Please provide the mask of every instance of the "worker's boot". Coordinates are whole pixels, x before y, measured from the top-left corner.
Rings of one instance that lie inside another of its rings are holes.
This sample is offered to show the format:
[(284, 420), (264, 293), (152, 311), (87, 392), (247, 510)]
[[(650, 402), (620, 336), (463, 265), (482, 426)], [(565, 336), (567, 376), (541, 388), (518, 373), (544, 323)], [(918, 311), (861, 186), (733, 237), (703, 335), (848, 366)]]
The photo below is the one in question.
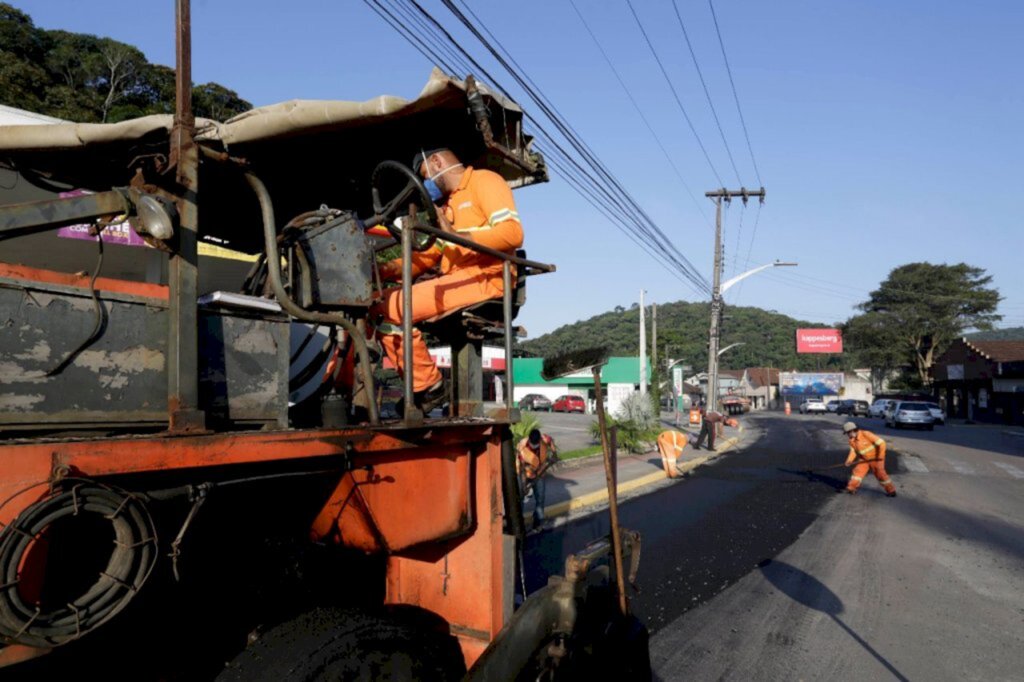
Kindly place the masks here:
[(896, 491), (894, 490), (886, 492), (887, 497), (896, 497), (897, 495)]

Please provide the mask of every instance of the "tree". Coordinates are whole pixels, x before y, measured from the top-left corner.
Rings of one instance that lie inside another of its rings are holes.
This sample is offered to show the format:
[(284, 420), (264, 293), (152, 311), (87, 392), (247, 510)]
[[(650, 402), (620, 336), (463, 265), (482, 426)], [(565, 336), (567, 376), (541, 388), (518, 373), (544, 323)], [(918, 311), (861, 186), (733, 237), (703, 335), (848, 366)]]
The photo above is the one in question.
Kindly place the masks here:
[(225, 121), (252, 108), (252, 104), (243, 99), (234, 91), (212, 82), (193, 87), (193, 108), (195, 116), (208, 118), (219, 121)]
[(911, 365), (911, 357), (908, 348), (902, 345), (896, 331), (888, 323), (887, 317), (875, 311), (850, 318), (846, 323), (840, 325), (844, 344), (844, 353), (850, 356), (858, 366), (871, 368), (871, 376), (872, 392), (877, 393), (882, 392), (884, 383), (895, 371)]
[[(175, 74), (173, 68), (150, 64), (139, 48), (107, 38), (58, 30), (45, 30), (35, 27), (30, 16), (8, 4), (0, 2), (0, 103), (76, 122), (114, 122), (146, 115), (173, 113), (175, 100)], [(251, 108), (251, 104), (239, 97), (237, 93), (216, 83), (207, 83), (193, 87), (193, 107), (197, 116), (225, 120)]]
[(984, 270), (961, 263), (954, 265), (937, 265), (925, 262), (903, 265), (891, 271), (888, 277), (859, 308), (872, 317), (865, 321), (857, 321), (858, 330), (866, 326), (877, 334), (872, 347), (896, 343), (897, 352), (901, 350), (908, 353), (921, 385), (928, 384), (928, 374), (935, 357), (967, 329), (987, 330), (1002, 317), (994, 313), (1001, 298), (996, 288), (987, 288), (992, 279)]

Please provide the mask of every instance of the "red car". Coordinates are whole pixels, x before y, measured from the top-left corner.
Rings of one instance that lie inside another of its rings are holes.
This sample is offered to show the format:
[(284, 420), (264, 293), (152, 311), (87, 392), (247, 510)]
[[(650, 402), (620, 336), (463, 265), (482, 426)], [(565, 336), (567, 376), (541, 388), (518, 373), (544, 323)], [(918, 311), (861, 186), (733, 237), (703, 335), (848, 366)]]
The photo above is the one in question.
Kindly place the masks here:
[(585, 413), (586, 407), (584, 399), (577, 395), (564, 395), (557, 398), (552, 405), (553, 412), (574, 412)]

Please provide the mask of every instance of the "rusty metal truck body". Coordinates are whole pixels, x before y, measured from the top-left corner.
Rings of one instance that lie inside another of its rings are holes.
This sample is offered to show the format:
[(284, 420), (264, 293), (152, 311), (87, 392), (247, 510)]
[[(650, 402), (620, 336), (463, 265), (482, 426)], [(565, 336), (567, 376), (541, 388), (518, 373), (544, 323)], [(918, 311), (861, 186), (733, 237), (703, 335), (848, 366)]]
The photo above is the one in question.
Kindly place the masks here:
[[(505, 298), (437, 323), (435, 335), (453, 348), (449, 416), (431, 418), (408, 406), (402, 419), (381, 419), (366, 336), (366, 313), (375, 290), (374, 251), (387, 244), (366, 228), (392, 225), (396, 214), (416, 220), (417, 183), (381, 171), (381, 164), (442, 140), (470, 164), (498, 171), (515, 187), (547, 180), (542, 158), (531, 150), (518, 106), (469, 79), (460, 82), (436, 72), (413, 102), (385, 96), (366, 102), (292, 102), (258, 109), (224, 123), (193, 119), (179, 87), (179, 112), (109, 125), (63, 124), (0, 129), (0, 153), (7, 192), (0, 208), (0, 630), (0, 665), (34, 666), (51, 657), (94, 662), (135, 635), (134, 658), (170, 666), (154, 676), (216, 674), (224, 659), (253, 648), (275, 624), (325, 605), (362, 610), (360, 618), (387, 618), (399, 604), (430, 620), (401, 623), (457, 647), (436, 668), (493, 680), (566, 661), (567, 640), (580, 636), (578, 618), (607, 541), (568, 559), (567, 573), (514, 614), (517, 546), (524, 533), (510, 427), (519, 418), (511, 399), (513, 321), (528, 277), (554, 268), (504, 253)], [(505, 343), (508, 366), (503, 404), (486, 408), (481, 396), (480, 345), (487, 337)], [(333, 385), (338, 365), (349, 351), (357, 358), (355, 375), (370, 398), (361, 414)], [(410, 228), (399, 240), (407, 262), (417, 245)], [(159, 659), (170, 645), (190, 650)]]

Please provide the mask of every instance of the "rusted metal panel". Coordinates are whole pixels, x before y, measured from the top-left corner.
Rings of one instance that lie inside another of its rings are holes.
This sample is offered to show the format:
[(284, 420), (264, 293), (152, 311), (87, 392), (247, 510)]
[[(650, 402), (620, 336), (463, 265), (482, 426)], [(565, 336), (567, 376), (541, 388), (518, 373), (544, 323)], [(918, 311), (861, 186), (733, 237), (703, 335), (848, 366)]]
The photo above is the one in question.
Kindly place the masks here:
[(210, 427), (219, 422), (233, 423), (275, 423), (282, 428), (288, 425), (289, 322), (286, 316), (245, 315), (201, 310), (199, 317), (200, 408), (206, 412)]
[(313, 290), (309, 292), (310, 300), (302, 301), (304, 307), (329, 309), (345, 306), (368, 306), (372, 301), (372, 248), (365, 234), (363, 225), (355, 214), (345, 213), (338, 218), (319, 226), (305, 230), (299, 238), (300, 247), (304, 249), (313, 284)]
[[(124, 427), (167, 423), (167, 348), (170, 314), (166, 300), (108, 291), (97, 291), (101, 314), (95, 340), (80, 348), (97, 327), (97, 309), (88, 289), (62, 284), (0, 277), (0, 429), (75, 428), (86, 425)], [(289, 325), (286, 316), (238, 314), (220, 311), (205, 311), (199, 316), (201, 405), (218, 423), (253, 423), (287, 427), (288, 349)]]
[[(0, 280), (0, 427), (26, 427), (63, 421), (150, 422), (154, 414), (166, 409), (166, 303), (154, 300), (149, 304), (140, 303), (132, 297), (106, 292), (97, 292), (102, 315), (98, 337), (66, 362), (92, 333), (97, 323), (97, 309), (88, 291), (65, 286)], [(51, 375), (63, 362), (67, 365)]]

